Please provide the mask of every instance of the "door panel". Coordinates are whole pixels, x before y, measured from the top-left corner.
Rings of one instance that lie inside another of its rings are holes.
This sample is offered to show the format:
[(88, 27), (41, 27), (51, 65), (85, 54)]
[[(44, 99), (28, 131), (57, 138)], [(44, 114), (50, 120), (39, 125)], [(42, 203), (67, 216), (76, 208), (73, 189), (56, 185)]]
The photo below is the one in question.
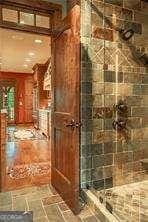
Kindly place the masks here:
[(67, 30), (61, 33), (55, 38), (53, 39), (53, 43), (54, 51), (53, 49), (54, 61), (53, 83), (54, 87), (53, 91), (54, 93), (54, 107), (52, 119), (53, 119), (52, 126), (52, 184), (57, 190), (62, 197), (68, 205), (73, 211), (75, 213), (79, 212), (78, 200), (79, 196), (79, 133), (80, 129), (76, 123), (79, 123), (79, 95), (80, 97), (79, 88), (79, 79), (80, 57), (79, 58), (80, 50), (79, 25), (80, 21), (80, 11), (79, 6), (75, 6), (68, 15), (64, 22), (68, 25), (70, 24), (70, 28)]
[(25, 81), (25, 122), (29, 123), (33, 122), (33, 78), (27, 78)]

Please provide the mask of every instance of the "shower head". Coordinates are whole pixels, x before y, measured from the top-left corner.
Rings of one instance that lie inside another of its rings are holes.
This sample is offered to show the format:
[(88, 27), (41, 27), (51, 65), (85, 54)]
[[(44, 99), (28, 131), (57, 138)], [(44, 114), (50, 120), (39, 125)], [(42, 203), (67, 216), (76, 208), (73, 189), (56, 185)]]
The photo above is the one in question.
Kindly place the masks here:
[(119, 32), (122, 39), (126, 41), (130, 39), (134, 34), (135, 33), (133, 29), (129, 28), (131, 29), (123, 30), (122, 28)]

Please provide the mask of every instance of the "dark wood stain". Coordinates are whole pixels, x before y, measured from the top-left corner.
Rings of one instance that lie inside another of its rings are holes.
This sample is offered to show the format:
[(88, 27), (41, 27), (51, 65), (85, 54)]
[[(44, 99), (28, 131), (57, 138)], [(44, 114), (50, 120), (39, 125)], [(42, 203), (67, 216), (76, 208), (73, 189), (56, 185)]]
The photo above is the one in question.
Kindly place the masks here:
[(22, 1), (18, 0), (1, 0), (0, 3), (7, 5), (11, 5), (24, 8), (28, 7), (33, 9), (36, 10), (34, 9), (39, 10), (50, 11), (55, 12), (53, 11), (59, 10), (61, 9), (61, 5), (53, 3), (47, 2), (44, 1), (44, 2), (41, 0), (20, 0)]

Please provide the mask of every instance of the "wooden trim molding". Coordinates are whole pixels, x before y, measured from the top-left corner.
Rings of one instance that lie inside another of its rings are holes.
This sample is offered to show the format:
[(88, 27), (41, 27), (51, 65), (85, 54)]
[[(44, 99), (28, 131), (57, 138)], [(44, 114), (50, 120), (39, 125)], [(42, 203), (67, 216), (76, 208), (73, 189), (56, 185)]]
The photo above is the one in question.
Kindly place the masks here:
[(3, 28), (23, 31), (31, 33), (43, 34), (44, 35), (50, 35), (48, 36), (52, 35), (52, 29), (49, 29), (32, 26), (26, 25), (21, 26), (18, 24), (16, 24), (12, 22), (4, 21), (5, 22), (0, 22), (0, 27)]
[[(14, 0), (0, 0), (0, 27), (3, 28), (18, 30), (33, 33), (42, 34), (51, 36), (52, 35), (56, 25), (60, 23), (62, 16), (62, 6), (58, 4), (51, 3), (40, 0)], [(3, 20), (2, 14), (2, 10), (3, 8), (10, 9), (18, 11), (18, 21), (16, 22), (7, 21)], [(34, 25), (20, 24), (20, 11), (22, 12), (26, 12), (32, 14), (34, 14)], [(42, 27), (36, 26), (36, 16), (38, 15), (45, 16), (49, 17), (49, 21), (50, 23), (49, 27)]]
[(12, 6), (12, 5), (16, 7), (23, 8), (33, 9), (34, 10), (48, 12), (49, 14), (49, 12), (53, 13), (58, 10), (58, 11), (62, 10), (62, 9), (61, 5), (53, 3), (47, 2), (40, 0), (20, 0), (22, 1), (18, 0), (0, 0), (0, 4), (3, 4)]

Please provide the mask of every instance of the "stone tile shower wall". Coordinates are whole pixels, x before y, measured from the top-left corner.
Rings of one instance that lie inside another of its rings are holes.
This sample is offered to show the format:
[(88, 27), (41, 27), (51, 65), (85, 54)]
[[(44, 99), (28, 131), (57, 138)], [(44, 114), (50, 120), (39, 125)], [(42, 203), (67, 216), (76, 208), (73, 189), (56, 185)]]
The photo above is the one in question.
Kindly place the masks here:
[[(132, 55), (133, 51), (129, 48), (128, 44), (119, 37), (119, 32), (114, 30), (114, 26), (126, 29), (130, 28), (134, 29), (135, 35), (128, 41), (141, 52), (148, 53), (148, 4), (137, 0), (81, 0), (81, 116), (83, 124), (81, 134), (81, 187), (92, 186), (98, 189), (108, 188), (119, 185), (140, 181), (146, 179), (146, 172), (141, 163), (144, 158), (148, 158), (148, 68)], [(126, 134), (117, 132), (113, 128), (112, 124), (116, 117), (117, 113), (113, 108), (120, 100), (124, 100), (128, 108), (128, 117)]]

